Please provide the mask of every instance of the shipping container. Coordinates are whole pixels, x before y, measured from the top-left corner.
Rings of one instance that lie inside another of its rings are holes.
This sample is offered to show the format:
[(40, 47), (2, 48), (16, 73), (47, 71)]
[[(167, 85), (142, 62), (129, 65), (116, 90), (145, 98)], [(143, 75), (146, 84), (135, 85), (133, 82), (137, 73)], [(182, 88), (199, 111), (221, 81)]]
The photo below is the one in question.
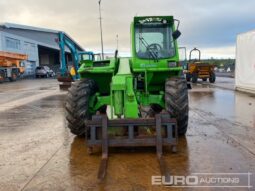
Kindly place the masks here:
[(237, 90), (242, 91), (248, 92), (255, 93), (255, 30), (240, 34), (237, 36), (236, 51), (236, 60), (235, 79), (235, 86)]

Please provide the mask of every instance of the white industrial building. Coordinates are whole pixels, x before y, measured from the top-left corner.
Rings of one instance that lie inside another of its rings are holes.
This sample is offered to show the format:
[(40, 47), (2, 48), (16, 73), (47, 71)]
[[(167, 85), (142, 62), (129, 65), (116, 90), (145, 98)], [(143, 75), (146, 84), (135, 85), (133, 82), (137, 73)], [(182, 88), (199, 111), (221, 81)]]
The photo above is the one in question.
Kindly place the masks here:
[[(58, 69), (60, 65), (59, 54), (58, 35), (60, 31), (28, 26), (9, 23), (2, 23), (0, 26), (0, 51), (12, 52), (16, 53), (20, 53), (28, 55), (28, 60), (24, 61), (26, 68), (25, 75), (29, 75), (34, 73), (36, 66), (43, 65), (48, 65), (54, 69)], [(77, 45), (78, 50), (83, 51), (83, 49), (77, 42), (73, 41)], [(70, 50), (65, 50), (68, 52)], [(71, 37), (68, 38), (72, 39)]]
[(237, 38), (236, 51), (236, 58), (235, 77), (235, 85), (237, 90), (250, 92), (255, 93), (255, 30), (244, 33), (240, 34), (239, 34)]

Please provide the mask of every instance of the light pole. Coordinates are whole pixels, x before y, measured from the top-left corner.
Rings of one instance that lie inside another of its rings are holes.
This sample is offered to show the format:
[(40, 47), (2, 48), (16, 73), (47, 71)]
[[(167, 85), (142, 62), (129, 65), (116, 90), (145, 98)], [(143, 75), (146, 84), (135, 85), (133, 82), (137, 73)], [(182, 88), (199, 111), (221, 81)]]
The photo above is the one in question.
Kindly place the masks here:
[(100, 17), (99, 18), (100, 22), (100, 26), (101, 40), (101, 46), (102, 56), (102, 60), (104, 60), (104, 55), (103, 40), (102, 25), (101, 9), (101, 0), (98, 1), (99, 5), (99, 13)]

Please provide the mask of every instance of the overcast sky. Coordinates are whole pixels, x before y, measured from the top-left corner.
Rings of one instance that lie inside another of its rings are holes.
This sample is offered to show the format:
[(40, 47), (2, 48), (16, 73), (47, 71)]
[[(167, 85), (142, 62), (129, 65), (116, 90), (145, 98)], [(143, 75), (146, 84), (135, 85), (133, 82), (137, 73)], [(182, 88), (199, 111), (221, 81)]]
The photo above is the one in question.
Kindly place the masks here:
[[(236, 34), (255, 29), (255, 0), (126, 0), (102, 0), (103, 32), (105, 51), (113, 51), (116, 47), (116, 36), (118, 33), (119, 39), (119, 48), (121, 53), (129, 53), (130, 49), (130, 23), (135, 15), (143, 16), (146, 15), (172, 15), (181, 21), (180, 29), (182, 33), (178, 44), (190, 48), (197, 47), (201, 49), (203, 57), (233, 58), (235, 54), (235, 46)], [(98, 8), (98, 0), (0, 0), (0, 22), (10, 22), (65, 31), (87, 50), (100, 51), (100, 40)]]

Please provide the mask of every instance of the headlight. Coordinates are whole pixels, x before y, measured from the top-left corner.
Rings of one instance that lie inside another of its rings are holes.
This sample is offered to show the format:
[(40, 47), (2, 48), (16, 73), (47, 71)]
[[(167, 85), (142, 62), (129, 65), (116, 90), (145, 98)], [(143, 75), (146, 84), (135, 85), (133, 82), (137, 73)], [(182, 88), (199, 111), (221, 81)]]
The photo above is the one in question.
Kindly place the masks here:
[(177, 65), (177, 63), (175, 62), (168, 62), (168, 67), (172, 68), (170, 67), (176, 67)]

